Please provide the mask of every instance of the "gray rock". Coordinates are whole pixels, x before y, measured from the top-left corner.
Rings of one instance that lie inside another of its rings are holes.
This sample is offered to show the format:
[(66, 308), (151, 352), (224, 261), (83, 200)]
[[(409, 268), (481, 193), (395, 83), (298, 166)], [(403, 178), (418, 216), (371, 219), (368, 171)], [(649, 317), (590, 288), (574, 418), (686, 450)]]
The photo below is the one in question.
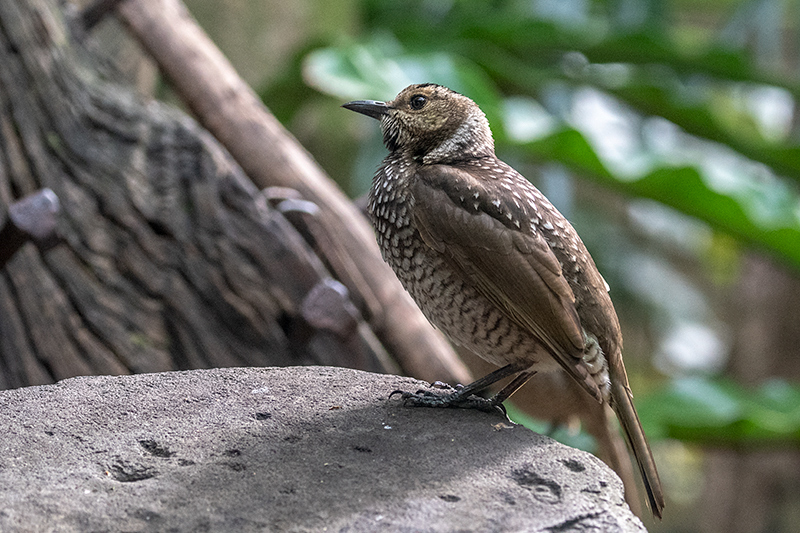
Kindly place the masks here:
[(80, 377), (49, 385), (0, 392), (0, 524), (0, 531), (409, 531), (533, 531), (550, 532), (585, 531), (622, 532), (645, 531), (623, 500), (621, 483), (615, 474), (593, 456), (507, 422), (502, 415), (454, 409), (404, 408), (396, 397), (387, 401), (388, 393), (397, 388), (414, 390), (427, 385), (412, 379), (336, 368), (301, 367), (220, 369), (115, 377)]

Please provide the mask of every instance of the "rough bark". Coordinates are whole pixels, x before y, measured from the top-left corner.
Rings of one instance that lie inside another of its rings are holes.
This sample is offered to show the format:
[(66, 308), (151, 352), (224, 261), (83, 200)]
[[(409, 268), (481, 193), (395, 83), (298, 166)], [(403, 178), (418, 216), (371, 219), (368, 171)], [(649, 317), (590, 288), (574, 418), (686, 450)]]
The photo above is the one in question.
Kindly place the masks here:
[(425, 379), (469, 382), (470, 375), (443, 337), (432, 329), (381, 258), (371, 228), (353, 204), (325, 174), (313, 159), (265, 107), (254, 92), (239, 76), (224, 56), (192, 18), (180, 0), (128, 0), (118, 7), (122, 19), (154, 59), (200, 122), (222, 143), (248, 175), (260, 187), (287, 187), (297, 190), (303, 199), (313, 202), (319, 207), (317, 228), (325, 234), (316, 240), (330, 268), (349, 290), (375, 330), (406, 372)]
[[(334, 364), (379, 371), (399, 369), (363, 317), (363, 296), (345, 288), (281, 211), (299, 212), (294, 203), (278, 202), (277, 210), (212, 136), (189, 117), (162, 104), (141, 99), (125, 88), (103, 79), (88, 48), (80, 45), (69, 30), (71, 21), (49, 0), (0, 1), (0, 215), (13, 201), (45, 186), (53, 190), (63, 206), (58, 221), (63, 243), (45, 253), (26, 245), (0, 272), (0, 388), (39, 384), (81, 374), (122, 374), (193, 368), (251, 365)], [(321, 226), (313, 236), (325, 235), (327, 220), (299, 210), (306, 227)]]

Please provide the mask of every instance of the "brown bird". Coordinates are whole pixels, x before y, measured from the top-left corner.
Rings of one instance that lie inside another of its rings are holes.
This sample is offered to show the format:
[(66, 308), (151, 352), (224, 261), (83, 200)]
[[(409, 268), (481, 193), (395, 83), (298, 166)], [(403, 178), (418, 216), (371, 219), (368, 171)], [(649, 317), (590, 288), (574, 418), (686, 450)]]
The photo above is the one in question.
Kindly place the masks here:
[[(424, 84), (407, 86), (392, 102), (353, 101), (342, 107), (379, 119), (385, 145), (390, 151), (374, 177), (369, 194), (369, 212), (383, 256), (429, 321), (455, 342), (501, 368), (468, 385), (447, 391), (436, 390), (401, 393), (409, 405), (439, 407), (455, 406), (488, 409), (498, 407), (536, 373), (562, 369), (599, 403), (608, 402), (616, 413), (638, 464), (653, 515), (661, 518), (664, 500), (656, 466), (635, 410), (621, 353), (623, 339), (607, 286), (574, 228), (531, 183), (495, 155), (493, 138), (486, 116), (472, 100), (441, 85)], [(474, 394), (511, 375), (513, 379), (489, 400)]]

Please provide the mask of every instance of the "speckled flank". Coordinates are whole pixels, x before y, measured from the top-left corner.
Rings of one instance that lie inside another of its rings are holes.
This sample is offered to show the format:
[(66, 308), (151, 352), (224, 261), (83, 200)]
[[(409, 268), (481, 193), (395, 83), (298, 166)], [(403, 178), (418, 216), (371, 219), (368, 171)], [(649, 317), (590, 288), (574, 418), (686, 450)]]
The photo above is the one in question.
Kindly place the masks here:
[(414, 207), (412, 197), (405, 191), (411, 168), (417, 165), (409, 161), (396, 161), (403, 155), (395, 154), (387, 159), (379, 171), (370, 198), (369, 209), (383, 256), (430, 322), (455, 342), (472, 350), (478, 355), (499, 366), (512, 362), (516, 357), (528, 359), (536, 353), (536, 359), (547, 367), (558, 368), (535, 339), (504, 317), (503, 313), (470, 286), (446, 263), (444, 256), (424, 243), (414, 227), (408, 214)]

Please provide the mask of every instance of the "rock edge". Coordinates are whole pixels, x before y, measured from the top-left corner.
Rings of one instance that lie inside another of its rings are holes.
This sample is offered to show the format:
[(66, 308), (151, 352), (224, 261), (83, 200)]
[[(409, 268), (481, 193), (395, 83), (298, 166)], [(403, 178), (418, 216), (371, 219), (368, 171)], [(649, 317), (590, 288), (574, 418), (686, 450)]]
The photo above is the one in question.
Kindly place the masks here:
[(109, 376), (71, 378), (52, 385), (0, 391), (0, 427), (6, 428), (0, 452), (0, 531), (426, 531), (576, 531), (637, 532), (645, 529), (624, 502), (622, 483), (599, 459), (508, 422), (502, 415), (454, 409), (404, 408), (398, 399), (387, 399), (394, 389), (416, 390), (428, 384), (407, 378), (325, 367), (213, 369), (113, 377)]

